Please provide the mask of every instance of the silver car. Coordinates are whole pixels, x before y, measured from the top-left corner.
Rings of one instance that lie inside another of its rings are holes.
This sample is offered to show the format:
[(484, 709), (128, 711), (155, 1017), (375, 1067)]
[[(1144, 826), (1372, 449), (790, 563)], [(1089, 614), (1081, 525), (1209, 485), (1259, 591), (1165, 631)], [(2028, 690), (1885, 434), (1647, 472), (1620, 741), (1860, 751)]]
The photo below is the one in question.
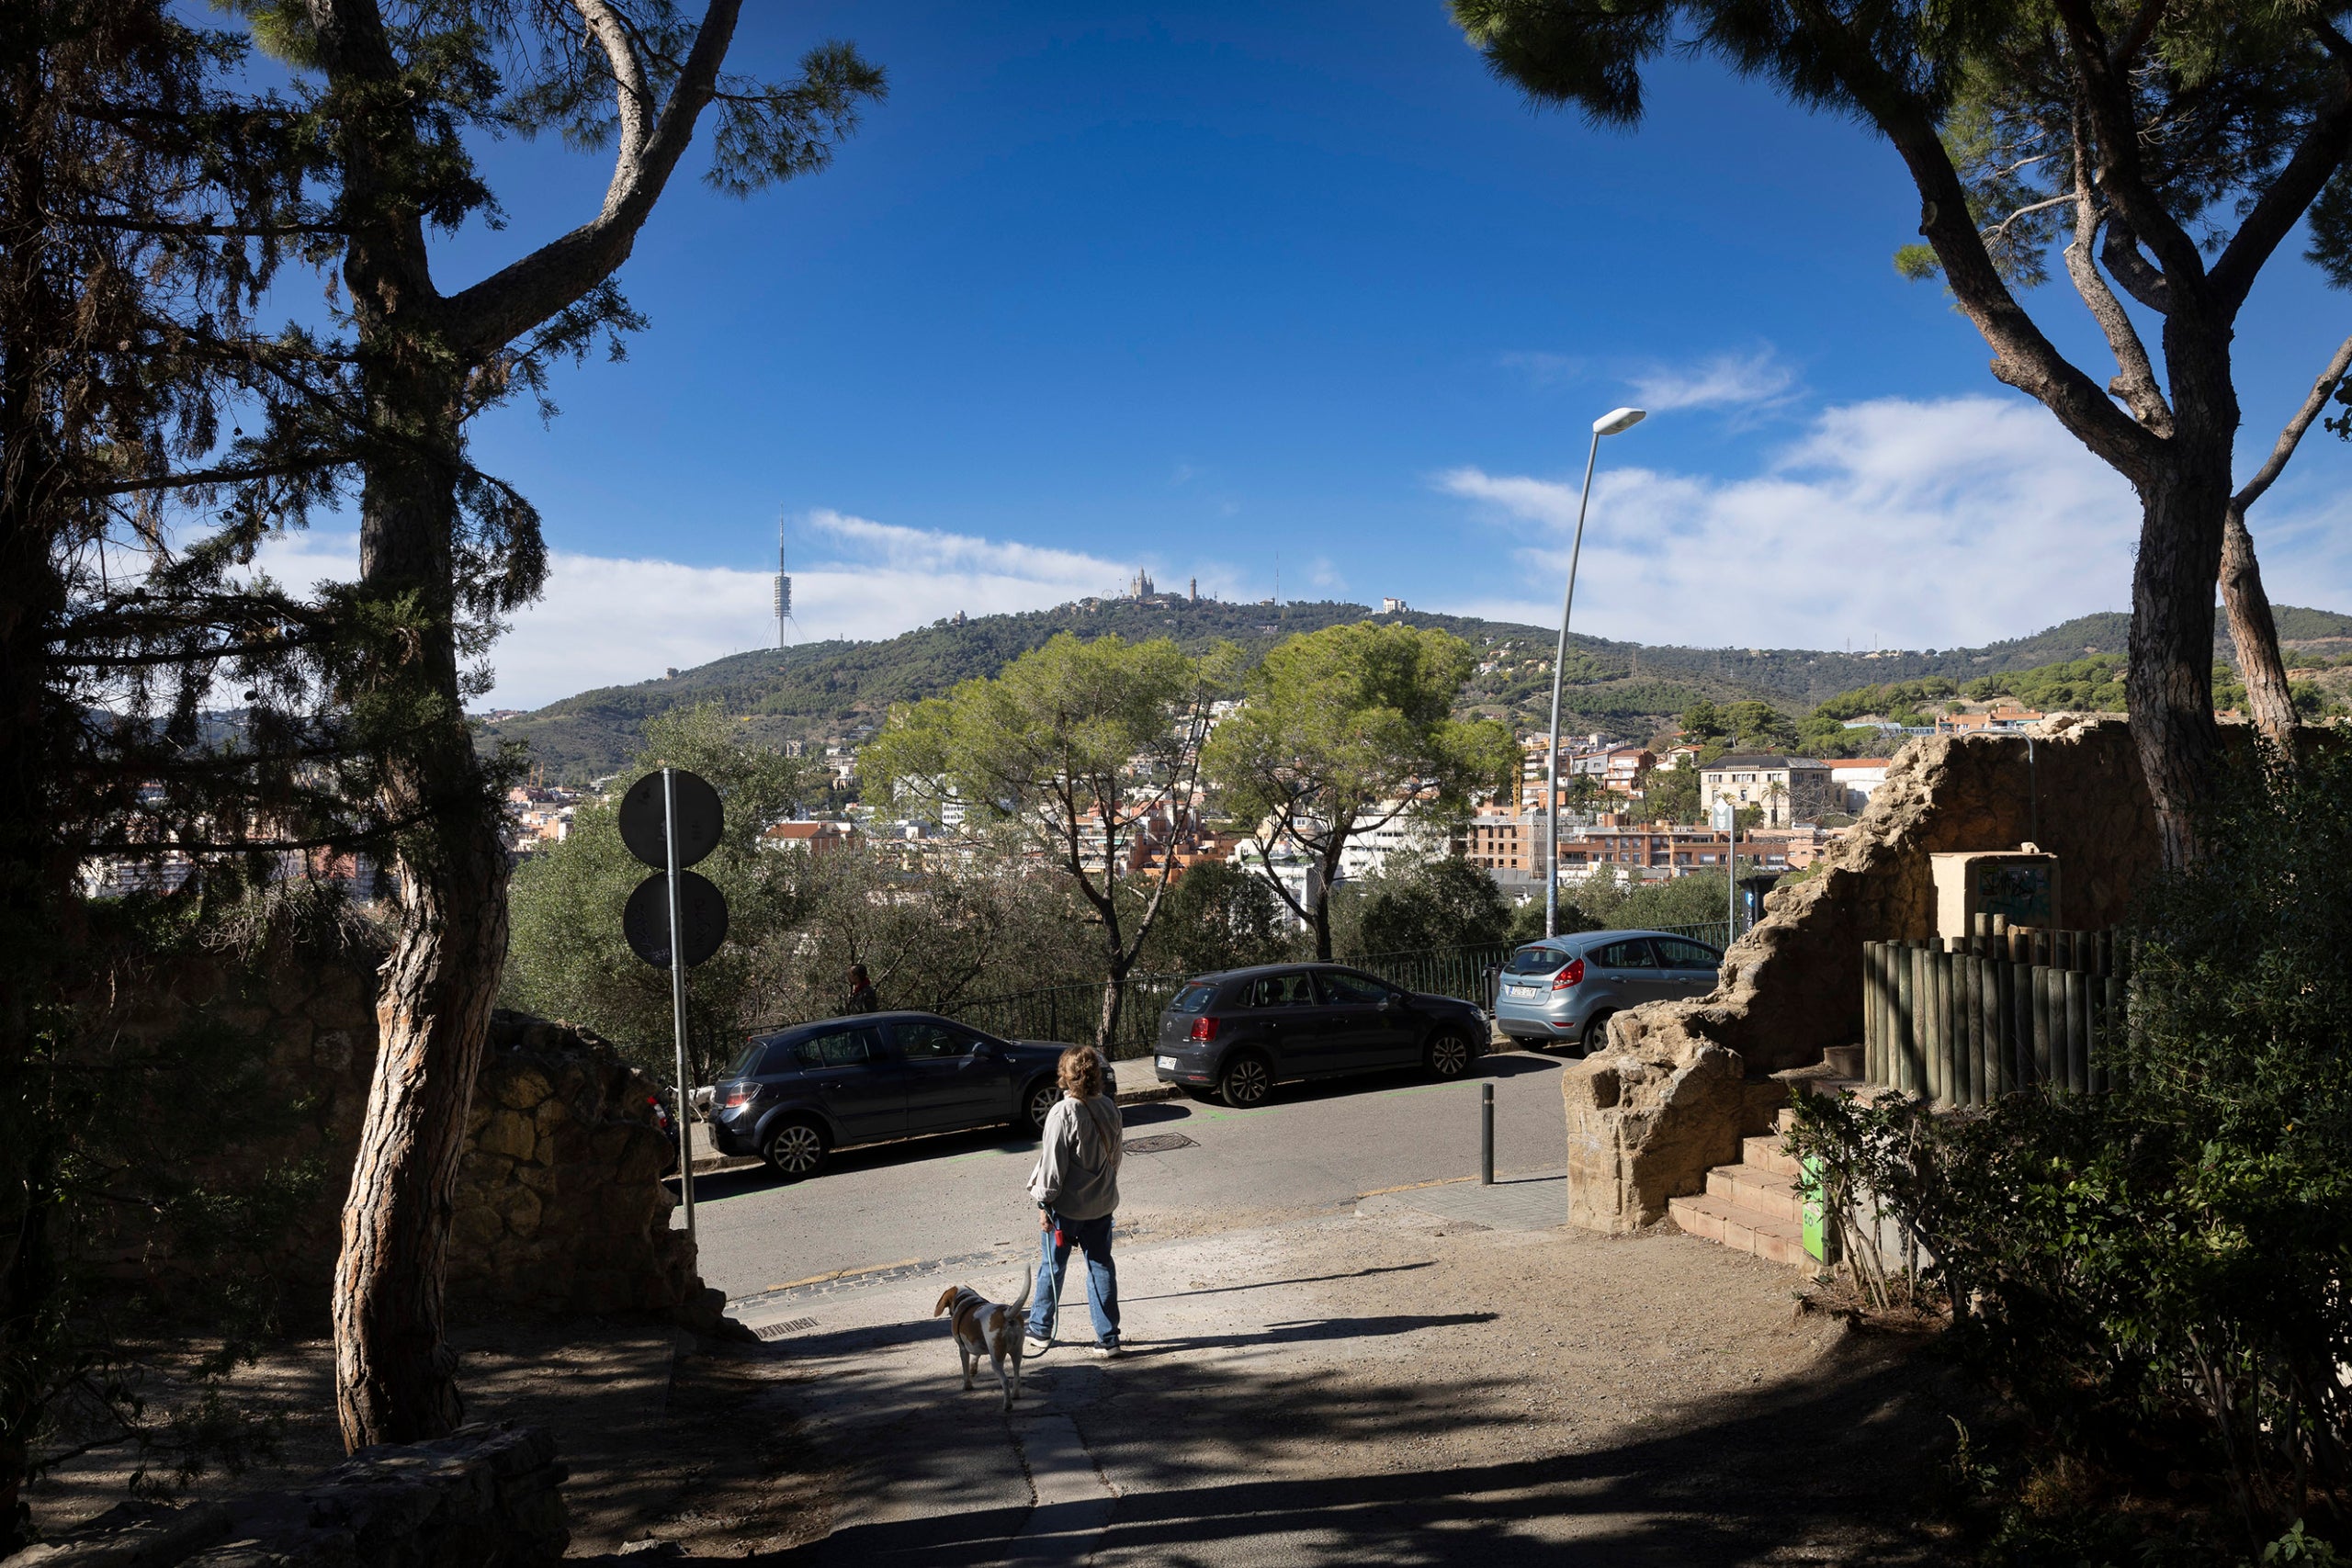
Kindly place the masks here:
[(1650, 1001), (1705, 996), (1716, 984), (1723, 955), (1712, 946), (1669, 933), (1640, 931), (1605, 931), (1554, 937), (1516, 950), (1498, 976), (1494, 1017), (1499, 1030), (1521, 1043), (1575, 1042), (1589, 1053), (1602, 1043), (1610, 1013)]

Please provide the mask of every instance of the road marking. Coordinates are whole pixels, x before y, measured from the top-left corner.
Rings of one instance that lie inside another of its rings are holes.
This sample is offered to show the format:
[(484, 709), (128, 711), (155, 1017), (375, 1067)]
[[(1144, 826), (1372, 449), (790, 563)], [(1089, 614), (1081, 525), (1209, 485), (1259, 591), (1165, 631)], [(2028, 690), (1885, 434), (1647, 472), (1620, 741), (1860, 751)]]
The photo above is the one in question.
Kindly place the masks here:
[(753, 1294), (764, 1294), (917, 1265), (923, 1260), (917, 1258), (909, 1258), (888, 1263), (835, 1270), (781, 1284), (771, 1285)]
[(1356, 1194), (1358, 1201), (1370, 1197), (1465, 1182), (1475, 1180), (1476, 1177), (1458, 1177), (1450, 1179), (1439, 1179), (1380, 1189)]

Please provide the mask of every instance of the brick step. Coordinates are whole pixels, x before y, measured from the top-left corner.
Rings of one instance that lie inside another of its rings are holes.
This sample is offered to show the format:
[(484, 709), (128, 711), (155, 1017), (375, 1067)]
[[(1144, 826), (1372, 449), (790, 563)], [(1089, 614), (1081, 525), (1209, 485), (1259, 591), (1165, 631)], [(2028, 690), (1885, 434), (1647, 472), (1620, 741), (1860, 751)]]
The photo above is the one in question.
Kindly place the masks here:
[(1731, 1204), (1771, 1218), (1799, 1221), (1802, 1217), (1802, 1201), (1789, 1179), (1770, 1174), (1746, 1166), (1716, 1167), (1706, 1175), (1705, 1189), (1708, 1195), (1721, 1198)]
[[(1871, 1087), (1861, 1079), (1849, 1077), (1817, 1077), (1799, 1080), (1804, 1092), (1833, 1098), (1843, 1092), (1867, 1093)], [(1773, 1126), (1776, 1133), (1786, 1133), (1794, 1127), (1794, 1111), (1784, 1106), (1775, 1112)]]
[(1804, 1249), (1801, 1227), (1793, 1221), (1779, 1219), (1733, 1203), (1716, 1195), (1670, 1198), (1668, 1213), (1684, 1232), (1784, 1266), (1810, 1268), (1815, 1265)]
[(1793, 1179), (1801, 1173), (1798, 1161), (1787, 1153), (1779, 1135), (1772, 1134), (1745, 1138), (1742, 1145), (1742, 1163), (1765, 1173)]

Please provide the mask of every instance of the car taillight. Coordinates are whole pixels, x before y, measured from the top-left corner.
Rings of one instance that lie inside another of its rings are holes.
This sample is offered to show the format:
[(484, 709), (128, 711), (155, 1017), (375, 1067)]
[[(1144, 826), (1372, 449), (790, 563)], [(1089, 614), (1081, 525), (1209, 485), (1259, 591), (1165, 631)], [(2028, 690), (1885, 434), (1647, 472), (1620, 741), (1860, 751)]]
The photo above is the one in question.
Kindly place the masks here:
[(1571, 988), (1579, 984), (1585, 976), (1585, 963), (1580, 957), (1572, 962), (1555, 977), (1550, 988), (1555, 991)]
[(749, 1103), (757, 1096), (757, 1085), (746, 1084), (729, 1085), (722, 1092), (720, 1102), (722, 1109), (736, 1109)]
[(1195, 1019), (1191, 1028), (1188, 1038), (1194, 1042), (1212, 1042), (1216, 1036), (1219, 1021), (1212, 1017), (1204, 1016)]

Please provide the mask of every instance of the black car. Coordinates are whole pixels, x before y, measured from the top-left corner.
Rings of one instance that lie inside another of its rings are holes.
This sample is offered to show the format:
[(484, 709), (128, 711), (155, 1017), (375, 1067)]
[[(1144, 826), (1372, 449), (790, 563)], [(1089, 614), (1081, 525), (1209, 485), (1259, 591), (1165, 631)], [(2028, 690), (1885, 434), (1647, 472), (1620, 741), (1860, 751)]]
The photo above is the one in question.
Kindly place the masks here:
[(1214, 1096), (1237, 1108), (1261, 1104), (1276, 1081), (1329, 1077), (1419, 1066), (1442, 1080), (1465, 1074), (1489, 1037), (1485, 1015), (1468, 1001), (1408, 991), (1360, 971), (1336, 964), (1310, 964), (1241, 969), (1201, 976), (1183, 986), (1162, 1015), (1155, 1059), (1156, 1077), (1201, 1097)]
[[(1056, 1076), (1061, 1043), (1003, 1041), (947, 1019), (925, 1012), (888, 1012), (831, 1019), (754, 1037), (713, 1088), (709, 1114), (713, 1145), (724, 1155), (758, 1155), (786, 1179), (797, 1180), (817, 1172), (830, 1152), (843, 1145), (1008, 1123), (1036, 1134), (1060, 1093)], [(1106, 1070), (1105, 1092), (1116, 1092)]]

